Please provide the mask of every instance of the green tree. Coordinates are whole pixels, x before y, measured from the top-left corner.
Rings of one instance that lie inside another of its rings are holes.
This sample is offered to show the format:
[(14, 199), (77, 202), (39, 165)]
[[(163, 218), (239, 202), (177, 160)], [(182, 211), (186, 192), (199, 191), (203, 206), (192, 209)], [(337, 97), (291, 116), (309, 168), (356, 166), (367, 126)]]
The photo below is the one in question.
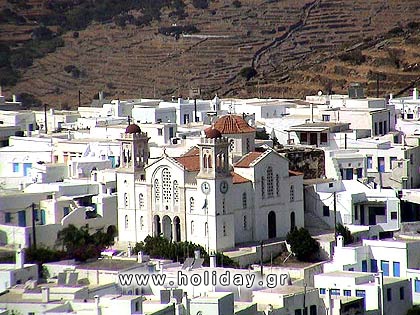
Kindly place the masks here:
[(291, 251), (295, 254), (297, 259), (301, 261), (311, 261), (315, 259), (320, 247), (319, 243), (315, 239), (314, 240), (306, 229), (302, 227), (299, 229), (295, 228), (287, 234), (286, 240), (291, 246)]
[(249, 80), (255, 76), (256, 76), (257, 72), (253, 67), (244, 67), (246, 68), (242, 68), (239, 74), (247, 80)]
[(346, 245), (350, 244), (354, 242), (354, 239), (349, 229), (341, 224), (342, 223), (338, 223), (336, 227), (337, 234), (342, 235), (344, 239), (344, 245)]

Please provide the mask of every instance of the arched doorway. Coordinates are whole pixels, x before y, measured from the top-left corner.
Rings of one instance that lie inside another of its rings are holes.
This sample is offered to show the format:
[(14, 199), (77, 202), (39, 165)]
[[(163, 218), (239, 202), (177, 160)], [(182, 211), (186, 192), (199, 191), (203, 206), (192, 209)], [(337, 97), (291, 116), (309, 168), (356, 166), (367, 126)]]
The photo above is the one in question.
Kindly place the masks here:
[(178, 216), (176, 216), (173, 221), (174, 229), (174, 241), (176, 242), (180, 242), (181, 240), (181, 235), (180, 220)]
[(155, 215), (154, 218), (154, 223), (153, 221), (154, 229), (154, 235), (156, 236), (160, 236), (161, 232), (161, 228), (160, 217), (157, 215)]
[(162, 228), (163, 236), (168, 239), (171, 240), (172, 240), (172, 221), (169, 216), (165, 215), (162, 219)]
[(274, 212), (275, 211), (270, 211), (268, 215), (268, 238), (274, 238), (277, 236), (276, 233), (276, 216)]
[(292, 231), (296, 228), (295, 217), (295, 213), (292, 211), (290, 215), (290, 231)]

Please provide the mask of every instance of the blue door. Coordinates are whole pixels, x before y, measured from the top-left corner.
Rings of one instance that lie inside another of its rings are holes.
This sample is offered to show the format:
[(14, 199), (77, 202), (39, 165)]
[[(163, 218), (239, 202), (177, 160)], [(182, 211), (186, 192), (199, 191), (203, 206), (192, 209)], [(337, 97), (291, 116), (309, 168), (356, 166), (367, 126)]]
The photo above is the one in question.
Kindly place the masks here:
[(25, 176), (27, 176), (29, 173), (29, 171), (32, 167), (32, 163), (24, 163), (23, 167), (24, 175)]
[(371, 272), (377, 272), (378, 270), (377, 265), (377, 261), (376, 259), (372, 259), (370, 260), (371, 268)]
[(362, 260), (362, 272), (367, 272), (367, 260)]
[(18, 212), (18, 225), (21, 227), (26, 227), (26, 214), (25, 210), (23, 210)]
[(381, 270), (383, 271), (383, 275), (385, 276), (389, 276), (389, 261), (381, 261)]
[(393, 276), (396, 277), (400, 277), (400, 263), (398, 262), (393, 262)]
[(116, 167), (115, 166), (115, 156), (110, 156), (107, 158), (111, 161), (112, 165), (112, 168)]
[(41, 224), (44, 225), (45, 225), (46, 221), (46, 213), (44, 209), (41, 209)]

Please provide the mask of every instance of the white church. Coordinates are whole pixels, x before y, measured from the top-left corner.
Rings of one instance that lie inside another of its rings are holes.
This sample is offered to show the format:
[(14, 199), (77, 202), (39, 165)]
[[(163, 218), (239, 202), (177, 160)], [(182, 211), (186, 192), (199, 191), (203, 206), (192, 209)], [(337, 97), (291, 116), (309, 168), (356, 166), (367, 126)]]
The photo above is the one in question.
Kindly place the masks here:
[(135, 124), (129, 125), (119, 139), (121, 150), (121, 162), (117, 174), (118, 206), (118, 229), (120, 242), (139, 242), (149, 235), (161, 235), (173, 241), (190, 241), (201, 245), (209, 251), (221, 251), (233, 248), (242, 243), (285, 237), (293, 227), (302, 227), (304, 223), (303, 196), (303, 174), (290, 171), (288, 160), (271, 149), (255, 150), (255, 128), (249, 126), (241, 116), (225, 115), (216, 120), (212, 127), (206, 129), (198, 145), (179, 157), (171, 157), (165, 154), (157, 160), (149, 162), (148, 136)]

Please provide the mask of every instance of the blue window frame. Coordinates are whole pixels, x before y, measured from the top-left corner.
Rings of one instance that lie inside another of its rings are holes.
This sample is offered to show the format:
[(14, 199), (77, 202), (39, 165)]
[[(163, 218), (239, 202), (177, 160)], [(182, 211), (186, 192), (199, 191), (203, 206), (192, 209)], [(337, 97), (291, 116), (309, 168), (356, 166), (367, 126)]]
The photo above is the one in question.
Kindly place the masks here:
[(351, 296), (351, 290), (344, 290), (343, 292), (344, 296)]
[(367, 268), (367, 260), (362, 260), (362, 272), (367, 272), (368, 271)]
[(5, 223), (11, 223), (11, 218), (12, 220), (11, 214), (10, 212), (5, 212)]
[(15, 173), (19, 172), (19, 163), (13, 163), (13, 172)]
[(32, 167), (32, 163), (24, 163), (23, 166), (24, 176), (25, 176), (29, 175), (29, 171)]
[(375, 259), (371, 259), (370, 262), (371, 272), (378, 272), (377, 260)]
[(414, 289), (416, 293), (420, 293), (420, 280), (414, 280)]
[(340, 295), (340, 289), (330, 289), (330, 294), (336, 296)]
[(393, 276), (396, 277), (400, 277), (400, 263), (398, 262), (393, 262)]
[(385, 172), (385, 161), (384, 157), (378, 157), (378, 171), (382, 173), (383, 172)]
[(385, 276), (389, 276), (389, 261), (387, 261), (381, 260), (381, 270), (383, 271), (383, 275)]
[(365, 290), (356, 290), (356, 296), (359, 297), (365, 297), (366, 295), (366, 294)]
[[(320, 288), (319, 290), (320, 294), (326, 294), (326, 289), (324, 288)], [(420, 287), (420, 280), (419, 282), (419, 289)]]
[(63, 217), (67, 216), (70, 212), (70, 208), (68, 207), (63, 207)]
[(369, 156), (367, 158), (367, 167), (368, 169), (372, 169), (372, 165), (373, 167), (372, 162), (372, 158), (373, 157)]

